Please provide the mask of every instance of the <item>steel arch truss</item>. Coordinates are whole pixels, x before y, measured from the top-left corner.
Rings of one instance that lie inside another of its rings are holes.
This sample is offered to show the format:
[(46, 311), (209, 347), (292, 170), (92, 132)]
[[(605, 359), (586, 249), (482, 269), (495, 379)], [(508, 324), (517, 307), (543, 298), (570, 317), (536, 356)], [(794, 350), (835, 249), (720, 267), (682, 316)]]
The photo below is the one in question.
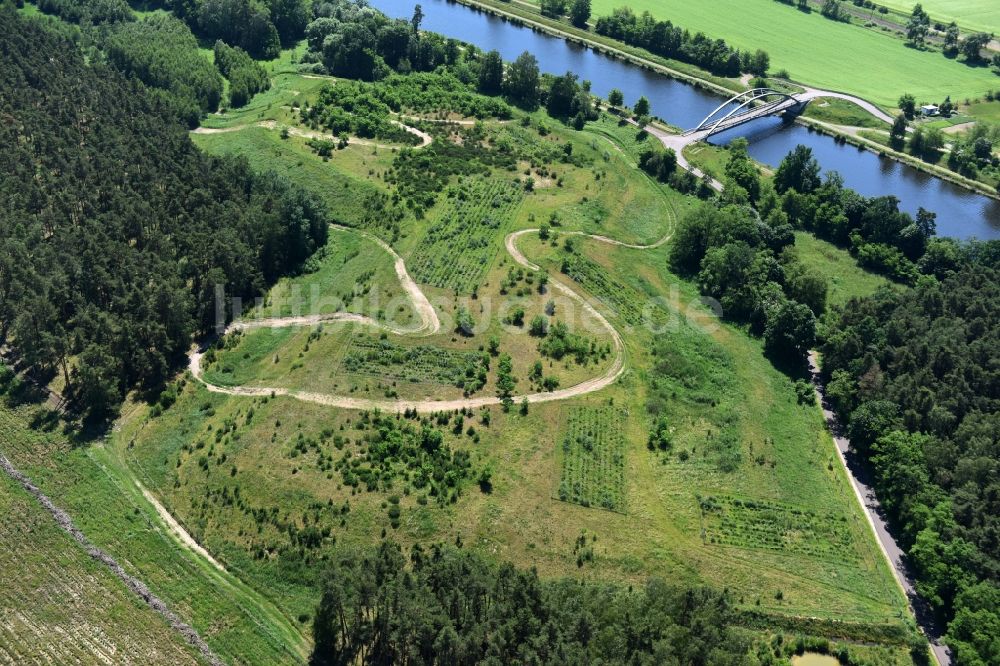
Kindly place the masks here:
[[(724, 129), (789, 108), (801, 102), (793, 95), (768, 88), (755, 88), (735, 96), (723, 103), (710, 113), (699, 125), (684, 134), (690, 134), (706, 130), (708, 136)], [(738, 105), (717, 119), (719, 114), (733, 104)]]

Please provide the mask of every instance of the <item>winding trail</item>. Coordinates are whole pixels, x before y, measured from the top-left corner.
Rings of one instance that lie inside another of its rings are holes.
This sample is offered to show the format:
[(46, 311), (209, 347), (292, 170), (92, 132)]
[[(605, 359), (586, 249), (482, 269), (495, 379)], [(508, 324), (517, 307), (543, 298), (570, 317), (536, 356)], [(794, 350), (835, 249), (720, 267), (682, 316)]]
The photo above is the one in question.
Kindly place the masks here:
[(313, 315), (273, 318), (250, 319), (235, 321), (226, 328), (225, 333), (262, 328), (278, 328), (294, 326), (310, 326), (326, 322), (340, 321), (367, 324), (398, 335), (432, 335), (440, 331), (441, 324), (436, 312), (424, 293), (413, 280), (406, 269), (405, 261), (390, 245), (380, 238), (362, 230), (331, 223), (332, 228), (356, 233), (377, 244), (394, 258), (394, 269), (403, 289), (410, 298), (420, 320), (420, 325), (414, 328), (399, 327), (388, 323), (381, 322), (365, 315), (343, 312)]
[[(202, 360), (205, 348), (197, 348), (189, 353), (189, 369), (193, 377), (204, 385), (209, 391), (229, 395), (256, 397), (282, 395), (317, 404), (349, 409), (367, 410), (376, 409), (393, 412), (415, 410), (420, 413), (455, 410), (501, 404), (500, 397), (490, 396), (443, 400), (374, 399), (304, 391), (278, 387), (221, 386), (205, 380)], [(441, 325), (436, 312), (424, 293), (409, 275), (402, 257), (384, 241), (363, 231), (331, 224), (338, 229), (354, 231), (375, 242), (394, 257), (394, 265), (397, 276), (420, 316), (420, 325), (414, 328), (405, 328), (378, 321), (365, 315), (341, 312), (319, 315), (236, 321), (226, 328), (226, 333), (238, 330), (314, 325), (326, 322), (346, 322), (374, 326), (398, 335), (431, 335), (440, 331)], [(558, 278), (550, 278), (550, 286), (582, 306), (585, 313), (608, 331), (613, 341), (614, 359), (606, 370), (600, 375), (563, 389), (512, 396), (515, 401), (525, 400), (529, 403), (542, 403), (569, 399), (598, 391), (614, 383), (625, 370), (625, 349), (621, 335), (592, 303)], [(523, 229), (506, 235), (504, 245), (514, 262), (530, 271), (540, 271), (540, 267), (527, 259), (517, 246), (518, 239), (527, 234), (538, 233), (539, 229)], [(639, 250), (656, 248), (667, 242), (672, 235), (672, 230), (652, 244), (632, 244), (599, 235), (568, 231), (562, 235), (580, 236), (615, 246)]]
[[(859, 467), (851, 459), (850, 444), (842, 435), (834, 415), (824, 404), (815, 351), (809, 356), (817, 393), (840, 459), (882, 554), (892, 570), (897, 583), (907, 598), (919, 626), (928, 638), (934, 659), (941, 666), (951, 664), (949, 649), (941, 642), (941, 633), (918, 594), (904, 562), (904, 554), (890, 534), (874, 492), (864, 479)], [(192, 350), (189, 359), (189, 369), (193, 377), (212, 392), (237, 396), (262, 396), (283, 395), (307, 402), (341, 408), (363, 410), (379, 409), (390, 412), (409, 410), (425, 413), (483, 407), (502, 403), (498, 397), (487, 396), (449, 400), (399, 400), (363, 398), (295, 390), (278, 387), (219, 386), (204, 379), (202, 363), (203, 350)], [(355, 313), (334, 313), (322, 315), (238, 321), (231, 324), (225, 332), (267, 327), (308, 326), (326, 322), (349, 322), (372, 326), (400, 335), (431, 335), (440, 331), (441, 324), (436, 312), (424, 293), (409, 275), (403, 258), (386, 242), (361, 230), (332, 225), (336, 228), (361, 234), (379, 245), (394, 258), (395, 272), (420, 317), (420, 325), (409, 328), (399, 327)], [(512, 396), (515, 401), (542, 403), (569, 399), (598, 391), (614, 383), (625, 372), (625, 349), (621, 334), (588, 300), (559, 279), (550, 278), (550, 286), (581, 305), (586, 313), (600, 323), (613, 338), (614, 360), (602, 374), (569, 387), (553, 391)], [(506, 250), (515, 263), (528, 270), (541, 271), (540, 267), (526, 257), (517, 244), (520, 238), (540, 230), (531, 228), (508, 233), (504, 241)], [(669, 241), (673, 234), (672, 230), (651, 244), (628, 243), (601, 235), (573, 231), (562, 234), (583, 237), (617, 247), (640, 250), (654, 249)], [(684, 138), (648, 124), (644, 129), (669, 147), (674, 140)], [(699, 176), (701, 172), (685, 163), (680, 145), (676, 149), (679, 164)], [(814, 97), (830, 96), (857, 101), (853, 96), (825, 93)], [(147, 495), (159, 512), (163, 508)], [(721, 184), (713, 180), (712, 186), (721, 189)], [(880, 111), (872, 114), (880, 117), (885, 114)]]
[[(278, 129), (279, 125), (275, 120), (264, 120), (259, 122), (220, 128), (199, 127), (191, 131), (192, 134), (213, 135), (240, 131), (253, 127), (260, 127), (271, 130)], [(338, 139), (333, 134), (310, 130), (290, 125), (284, 127), (292, 135), (307, 138), (329, 140)], [(391, 121), (409, 133), (420, 138), (421, 143), (413, 148), (418, 149), (425, 148), (433, 142), (433, 136), (421, 130), (398, 121)], [(386, 149), (398, 149), (404, 146), (379, 143), (355, 137), (348, 137), (348, 145), (363, 145)]]

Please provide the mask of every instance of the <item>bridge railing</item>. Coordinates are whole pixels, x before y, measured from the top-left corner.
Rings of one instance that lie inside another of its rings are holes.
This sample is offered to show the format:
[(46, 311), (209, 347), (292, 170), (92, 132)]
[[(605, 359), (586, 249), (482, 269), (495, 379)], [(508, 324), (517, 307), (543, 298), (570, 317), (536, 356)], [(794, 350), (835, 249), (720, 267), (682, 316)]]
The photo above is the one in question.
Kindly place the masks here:
[[(755, 88), (732, 97), (715, 109), (694, 128), (684, 132), (684, 136), (707, 130), (708, 136), (723, 130), (778, 111), (801, 103), (794, 95), (768, 88)], [(732, 109), (718, 120), (714, 120), (717, 114), (733, 104), (737, 104), (736, 108)], [(776, 97), (781, 98), (776, 101), (767, 103), (763, 106), (756, 106), (760, 101)]]

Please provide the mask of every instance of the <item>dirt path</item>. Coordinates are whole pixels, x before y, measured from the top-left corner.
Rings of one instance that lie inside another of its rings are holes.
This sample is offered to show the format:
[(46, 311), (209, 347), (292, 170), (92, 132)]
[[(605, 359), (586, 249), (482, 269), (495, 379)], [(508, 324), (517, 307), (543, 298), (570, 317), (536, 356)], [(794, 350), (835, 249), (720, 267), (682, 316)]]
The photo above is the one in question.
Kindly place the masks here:
[(135, 479), (136, 486), (142, 493), (145, 499), (153, 506), (157, 513), (174, 535), (185, 546), (210, 563), (221, 572), (226, 573), (226, 569), (205, 550), (158, 500), (153, 494)]
[[(260, 127), (271, 130), (279, 129), (278, 123), (273, 120), (264, 120), (259, 122), (222, 128), (199, 127), (191, 131), (192, 134), (213, 135), (240, 131), (252, 127)], [(287, 126), (288, 134), (305, 138), (329, 140), (337, 140), (335, 136), (331, 134), (302, 128), (294, 126)], [(391, 121), (395, 124), (421, 139), (421, 143), (413, 148), (419, 149), (427, 147), (432, 143), (433, 139), (428, 133), (397, 121)], [(355, 137), (348, 137), (348, 145), (359, 145), (372, 146), (384, 149), (400, 149), (401, 145), (385, 144)]]
[(144, 583), (131, 575), (112, 557), (92, 544), (86, 536), (77, 528), (68, 514), (56, 505), (36, 486), (24, 475), (16, 469), (4, 455), (0, 453), (0, 468), (16, 481), (41, 504), (63, 530), (69, 534), (91, 557), (104, 565), (132, 592), (141, 598), (152, 609), (163, 617), (173, 630), (177, 632), (213, 666), (224, 666), (224, 663), (205, 642), (194, 628), (182, 621), (161, 599), (154, 595)]
[[(398, 400), (363, 398), (295, 390), (277, 387), (219, 386), (204, 379), (202, 363), (204, 349), (194, 349), (189, 356), (189, 369), (193, 377), (202, 383), (209, 391), (223, 394), (254, 397), (282, 395), (313, 403), (342, 408), (364, 410), (379, 409), (395, 412), (411, 409), (423, 413), (483, 407), (502, 403), (499, 397), (491, 396), (445, 400)], [(227, 331), (267, 327), (306, 326), (332, 321), (349, 322), (378, 327), (400, 335), (429, 335), (439, 332), (441, 325), (437, 314), (425, 295), (408, 273), (403, 258), (385, 242), (360, 230), (352, 230), (374, 241), (394, 257), (396, 274), (421, 318), (421, 326), (411, 329), (394, 327), (361, 314), (347, 313), (240, 321), (229, 325)], [(550, 286), (581, 305), (585, 312), (607, 330), (612, 338), (615, 356), (610, 366), (600, 375), (569, 387), (553, 391), (525, 394), (513, 397), (515, 401), (525, 400), (529, 403), (542, 403), (569, 399), (598, 391), (614, 383), (625, 371), (625, 350), (621, 335), (601, 313), (584, 297), (560, 280), (551, 277)], [(525, 229), (507, 235), (504, 245), (514, 261), (528, 270), (537, 271), (541, 268), (528, 260), (517, 246), (517, 240), (526, 234), (537, 233), (539, 229)], [(570, 232), (566, 234), (586, 237), (596, 241), (631, 249), (650, 249), (668, 242), (672, 232), (651, 244), (631, 244), (600, 235), (587, 234), (582, 232)]]

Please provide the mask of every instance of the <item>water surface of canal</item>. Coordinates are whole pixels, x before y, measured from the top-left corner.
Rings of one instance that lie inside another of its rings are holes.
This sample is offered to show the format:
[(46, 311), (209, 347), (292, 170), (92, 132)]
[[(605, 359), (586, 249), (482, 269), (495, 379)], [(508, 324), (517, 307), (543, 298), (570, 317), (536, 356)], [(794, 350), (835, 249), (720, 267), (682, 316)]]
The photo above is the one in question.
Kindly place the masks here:
[[(591, 82), (593, 92), (604, 98), (613, 87), (622, 90), (628, 105), (644, 94), (650, 101), (653, 113), (674, 125), (685, 128), (694, 127), (721, 102), (719, 97), (694, 86), (632, 64), (597, 53), (580, 45), (517, 25), (487, 13), (445, 0), (420, 0), (425, 17), (422, 25), (425, 29), (474, 44), (484, 49), (497, 49), (506, 61), (514, 60), (525, 49), (535, 55), (543, 71), (558, 74), (570, 71)], [(914, 215), (920, 206), (938, 214), (938, 234), (961, 238), (1000, 239), (1000, 202), (957, 186), (874, 153), (836, 142), (830, 137), (811, 132), (801, 125), (784, 123), (780, 118), (764, 118), (714, 137), (713, 142), (724, 143), (737, 136), (746, 136), (750, 141), (750, 154), (759, 161), (774, 166), (799, 143), (809, 146), (825, 170), (837, 170), (843, 177), (846, 185), (866, 196), (895, 195), (900, 201), (900, 207)], [(392, 17), (410, 18), (416, 0), (370, 0), (370, 4)]]

